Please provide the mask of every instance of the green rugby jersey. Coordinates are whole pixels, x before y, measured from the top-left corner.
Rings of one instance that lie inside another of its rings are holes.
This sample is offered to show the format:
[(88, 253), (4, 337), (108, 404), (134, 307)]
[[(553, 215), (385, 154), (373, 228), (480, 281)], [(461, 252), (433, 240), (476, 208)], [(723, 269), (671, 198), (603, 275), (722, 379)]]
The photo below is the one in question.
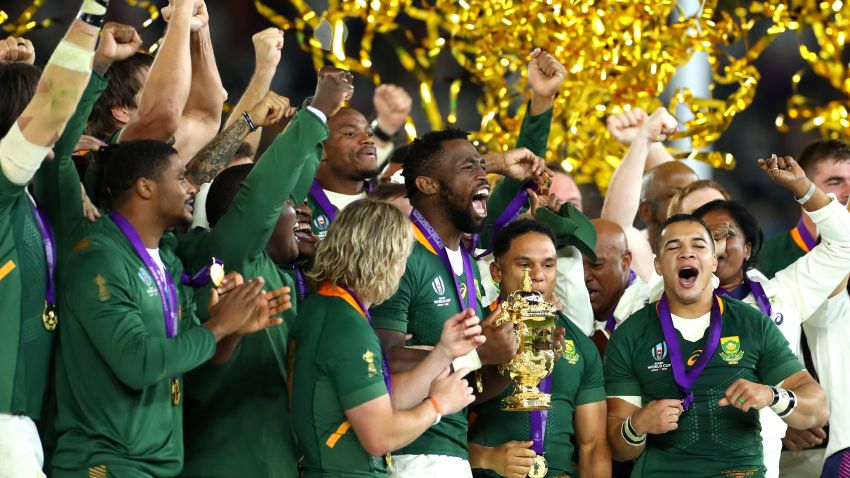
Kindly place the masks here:
[(344, 412), (388, 393), (382, 372), (382, 351), (380, 342), (374, 330), (353, 299), (339, 289), (325, 286), (318, 293), (309, 296), (300, 311), (293, 332), (296, 345), (292, 392), (293, 426), (304, 453), (302, 464), (304, 478), (360, 477), (386, 477), (385, 458), (370, 456), (361, 445)]
[[(187, 375), (187, 400), (185, 408), (185, 438), (186, 460), (183, 478), (249, 476), (253, 477), (294, 476), (297, 472), (297, 452), (290, 423), (286, 370), (286, 359), (290, 328), (297, 312), (297, 292), (292, 277), (276, 264), (265, 250), (277, 223), (283, 205), (302, 176), (313, 178), (321, 156), (321, 143), (327, 135), (327, 126), (312, 112), (300, 111), (285, 131), (278, 136), (245, 180), (228, 210), (210, 231), (198, 227), (181, 238), (178, 254), (192, 270), (199, 270), (214, 257), (223, 259), (227, 271), (236, 270), (247, 280), (263, 276), (265, 291), (287, 286), (291, 289), (292, 308), (283, 314), (284, 324), (242, 338), (229, 361), (220, 365), (207, 363)], [(206, 320), (210, 289), (208, 285), (196, 292), (196, 302), (201, 320)]]
[[(691, 408), (680, 417), (678, 429), (659, 435), (649, 434), (645, 452), (637, 459), (632, 477), (682, 476), (686, 469), (689, 477), (722, 476), (763, 477), (765, 472), (762, 453), (758, 411), (743, 412), (733, 407), (717, 405), (728, 387), (739, 378), (758, 383), (776, 385), (803, 368), (790, 349), (779, 329), (757, 309), (731, 298), (723, 298), (721, 339), (716, 351), (692, 389), (695, 398)], [(655, 301), (634, 314), (619, 327), (606, 347), (606, 387), (608, 396), (640, 396), (643, 404), (660, 399), (678, 399), (683, 396), (674, 379)], [(688, 342), (676, 331), (683, 359), (695, 358), (705, 347), (706, 336), (695, 342)]]
[(127, 239), (109, 218), (102, 218), (80, 250), (67, 259), (60, 304), (61, 327), (56, 370), (58, 411), (56, 423), (58, 441), (53, 463), (53, 477), (75, 477), (98, 473), (103, 475), (172, 477), (179, 476), (183, 463), (182, 400), (176, 407), (172, 402), (172, 379), (209, 360), (215, 352), (215, 338), (211, 332), (197, 323), (191, 289), (179, 285), (183, 266), (172, 250), (177, 241), (167, 234), (160, 243), (160, 256), (178, 288), (179, 319), (177, 336), (167, 339), (160, 296), (155, 281)]
[[(397, 292), (390, 299), (370, 309), (375, 327), (414, 335), (408, 345), (436, 345), (439, 341), (444, 321), (461, 311), (452, 276), (437, 254), (432, 251), (423, 238), (415, 243)], [(440, 423), (432, 427), (410, 445), (394, 453), (399, 455), (414, 454), (429, 454), (453, 456), (468, 459), (466, 410), (451, 415), (443, 416)], [(480, 277), (476, 263), (472, 261), (476, 291), (476, 314), (483, 319), (487, 315), (481, 306)], [(461, 274), (458, 278), (465, 303), (466, 302), (465, 276)]]
[[(565, 328), (566, 351), (553, 369), (551, 389), (553, 408), (549, 411), (545, 433), (544, 451), (549, 469), (546, 477), (554, 477), (565, 474), (577, 476), (572, 461), (574, 449), (574, 430), (573, 420), (576, 407), (606, 400), (602, 361), (594, 343), (564, 315), (560, 313), (556, 324)], [(512, 440), (531, 441), (530, 412), (501, 411), (501, 400), (514, 391), (510, 385), (501, 395), (474, 408), (468, 437), (470, 442), (490, 447), (494, 447)], [(501, 476), (490, 470), (474, 469), (474, 477), (496, 477)]]
[(778, 271), (782, 270), (789, 266), (808, 252), (808, 248), (794, 228), (771, 237), (765, 240), (757, 258), (757, 267), (759, 271), (765, 275), (768, 279), (772, 279)]

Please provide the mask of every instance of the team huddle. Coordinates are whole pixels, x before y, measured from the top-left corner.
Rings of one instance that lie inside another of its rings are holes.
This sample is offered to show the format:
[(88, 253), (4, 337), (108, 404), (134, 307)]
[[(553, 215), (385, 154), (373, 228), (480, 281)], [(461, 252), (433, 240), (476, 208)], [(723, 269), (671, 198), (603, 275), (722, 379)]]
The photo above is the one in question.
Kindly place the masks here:
[[(317, 72), (315, 93), (300, 104), (269, 90), (284, 45), (282, 31), (273, 28), (254, 34), (255, 71), (222, 128), (223, 91), (210, 38), (209, 14), (203, 0), (173, 0), (161, 11), (169, 26), (155, 58), (137, 51), (142, 42), (132, 26), (105, 22), (110, 0), (84, 0), (79, 14), (43, 68), (37, 68), (31, 42), (11, 36), (0, 42), (0, 384), (0, 477), (535, 477), (850, 477), (850, 383), (843, 368), (850, 354), (848, 274), (850, 270), (850, 145), (838, 140), (816, 141), (795, 158), (775, 155), (757, 161), (761, 172), (800, 203), (802, 218), (791, 231), (766, 239), (754, 215), (723, 188), (670, 157), (663, 143), (679, 126), (663, 107), (649, 115), (636, 107), (608, 118), (608, 131), (628, 148), (607, 190), (600, 218), (583, 214), (581, 192), (565, 170), (545, 162), (554, 102), (568, 69), (540, 48), (529, 55), (527, 102), (517, 143), (494, 153), (480, 149), (458, 128), (429, 132), (406, 144), (401, 136), (413, 102), (401, 87), (383, 84), (374, 91), (375, 121), (347, 105), (357, 91), (352, 73), (328, 66)], [(498, 321), (512, 293), (529, 286), (555, 308), (554, 365), (538, 387), (552, 398), (549, 410), (515, 411), (502, 407), (515, 388), (503, 369), (525, 346), (515, 323)]]

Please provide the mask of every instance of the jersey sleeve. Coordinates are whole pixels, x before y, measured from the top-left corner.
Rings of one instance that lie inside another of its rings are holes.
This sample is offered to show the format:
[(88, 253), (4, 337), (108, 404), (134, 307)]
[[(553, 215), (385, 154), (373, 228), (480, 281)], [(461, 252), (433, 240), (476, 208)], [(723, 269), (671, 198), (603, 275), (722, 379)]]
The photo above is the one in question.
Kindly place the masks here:
[(836, 200), (832, 200), (827, 206), (819, 210), (807, 213), (816, 224), (821, 236), (821, 242), (808, 253), (795, 261), (788, 267), (776, 273), (773, 282), (781, 289), (783, 297), (789, 299), (797, 306), (802, 321), (806, 321), (841, 283), (850, 267), (850, 212)]
[(358, 406), (388, 393), (384, 380), (382, 364), (382, 353), (380, 343), (374, 332), (363, 327), (347, 327), (343, 330), (342, 322), (364, 321), (361, 317), (357, 316), (338, 321), (340, 325), (336, 332), (345, 337), (348, 344), (344, 347), (326, 347), (328, 374), (337, 392), (342, 407), (347, 410)]
[(322, 144), (328, 133), (327, 127), (313, 112), (303, 111), (298, 113), (286, 130), (280, 134), (262, 156), (246, 179), (227, 211), (211, 230), (207, 238), (210, 250), (228, 264), (242, 264), (246, 259), (260, 254), (265, 248), (277, 223), (284, 201), (289, 198), (303, 171), (308, 170), (303, 174), (314, 174), (321, 157)]
[(604, 373), (602, 362), (598, 351), (593, 342), (584, 336), (580, 336), (578, 339), (582, 354), (584, 358), (584, 368), (582, 374), (581, 382), (575, 402), (576, 407), (587, 404), (606, 400), (606, 393)]
[(631, 351), (629, 335), (625, 329), (619, 328), (611, 337), (605, 350), (605, 388), (608, 396), (642, 396), (641, 387), (632, 365), (633, 359)]
[(406, 269), (401, 279), (398, 289), (394, 295), (384, 302), (374, 307), (370, 308), (370, 313), (372, 317), (375, 329), (387, 329), (407, 334), (408, 328), (409, 316), (411, 304), (418, 288), (417, 288), (413, 277), (415, 267), (411, 265), (411, 260), (409, 257)]
[(171, 339), (151, 336), (144, 322), (136, 299), (130, 289), (131, 279), (120, 261), (105, 259), (111, 254), (109, 250), (93, 247), (72, 257), (67, 264), (63, 299), (67, 302), (71, 320), (78, 320), (92, 343), (116, 376), (127, 386), (139, 390), (168, 377), (186, 372), (205, 362), (214, 355), (215, 339), (210, 331), (202, 327), (191, 327)]
[(796, 373), (804, 369), (803, 365), (792, 352), (787, 341), (777, 326), (770, 320), (765, 319), (761, 321), (762, 335), (762, 346), (756, 366), (756, 373), (763, 384), (774, 386)]

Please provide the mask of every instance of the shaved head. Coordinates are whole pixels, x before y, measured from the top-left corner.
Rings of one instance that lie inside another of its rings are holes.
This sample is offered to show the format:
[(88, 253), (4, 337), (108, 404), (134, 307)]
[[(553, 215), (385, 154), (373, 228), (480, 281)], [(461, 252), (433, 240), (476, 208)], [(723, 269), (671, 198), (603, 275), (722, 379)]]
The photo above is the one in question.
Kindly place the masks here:
[(606, 320), (609, 313), (615, 308), (627, 286), (630, 273), (631, 255), (624, 230), (614, 222), (603, 219), (596, 219), (592, 221), (597, 233), (596, 253), (598, 261), (592, 262), (585, 256), (584, 261), (585, 283), (589, 293), (595, 320)]
[(645, 174), (643, 179), (639, 212), (641, 220), (646, 224), (649, 235), (648, 239), (653, 248), (653, 252), (657, 253), (655, 246), (661, 225), (666, 221), (669, 203), (680, 190), (699, 179), (695, 172), (684, 163), (677, 161), (670, 161), (657, 166)]
[(570, 203), (580, 211), (583, 211), (582, 200), (582, 194), (577, 184), (571, 176), (561, 171), (554, 171), (550, 192), (563, 201)]

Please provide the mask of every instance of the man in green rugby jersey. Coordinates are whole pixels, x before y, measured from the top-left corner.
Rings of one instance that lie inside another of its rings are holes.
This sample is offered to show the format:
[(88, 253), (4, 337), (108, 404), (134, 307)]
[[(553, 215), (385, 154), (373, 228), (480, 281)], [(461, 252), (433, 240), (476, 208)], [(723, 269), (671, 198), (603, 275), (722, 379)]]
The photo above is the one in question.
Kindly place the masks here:
[[(606, 402), (602, 362), (594, 344), (571, 320), (559, 311), (557, 325), (564, 328), (565, 351), (557, 362), (551, 375), (543, 380), (552, 395), (552, 409), (547, 412), (521, 412), (501, 410), (501, 400), (514, 390), (510, 386), (499, 396), (472, 408), (475, 416), (469, 431), (470, 463), (474, 469), (474, 476), (483, 477), (505, 476), (511, 478), (523, 478), (533, 469), (543, 477), (608, 477), (611, 472), (610, 450), (605, 435)], [(510, 223), (495, 237), (493, 251), (495, 260), (490, 267), (493, 280), (499, 283), (500, 299), (506, 299), (510, 292), (521, 289), (525, 271), (529, 270), (532, 287), (551, 301), (556, 287), (557, 265), (555, 239), (550, 229), (537, 221), (525, 219)], [(578, 446), (578, 469), (573, 467), (574, 441)]]
[[(824, 425), (829, 415), (823, 390), (802, 367), (779, 330), (757, 310), (736, 300), (716, 296), (711, 285), (712, 272), (718, 267), (712, 237), (704, 223), (690, 215), (677, 215), (668, 219), (661, 231), (655, 267), (664, 280), (664, 294), (659, 302), (651, 303), (624, 322), (612, 337), (606, 350), (606, 387), (608, 395), (608, 438), (615, 460), (637, 460), (632, 476), (681, 476), (685, 469), (692, 476), (729, 476), (764, 477), (764, 470), (757, 410), (770, 406), (791, 427), (802, 429)], [(774, 158), (759, 166), (766, 171), (789, 171), (789, 165)], [(794, 181), (791, 175), (772, 175), (776, 181)]]

